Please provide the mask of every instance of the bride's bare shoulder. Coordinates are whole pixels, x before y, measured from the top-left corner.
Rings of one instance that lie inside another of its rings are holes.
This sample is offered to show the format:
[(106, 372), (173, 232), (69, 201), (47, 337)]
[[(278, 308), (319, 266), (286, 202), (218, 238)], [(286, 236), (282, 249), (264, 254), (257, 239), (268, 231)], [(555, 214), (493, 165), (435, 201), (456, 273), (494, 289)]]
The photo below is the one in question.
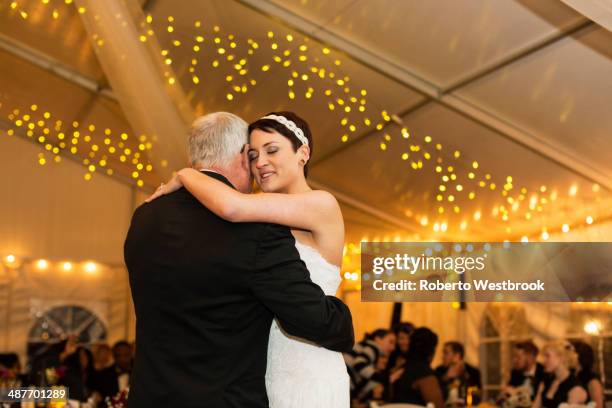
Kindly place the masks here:
[(314, 202), (324, 210), (335, 211), (339, 211), (340, 208), (337, 199), (330, 193), (324, 190), (312, 190), (303, 194), (308, 194), (311, 199)]

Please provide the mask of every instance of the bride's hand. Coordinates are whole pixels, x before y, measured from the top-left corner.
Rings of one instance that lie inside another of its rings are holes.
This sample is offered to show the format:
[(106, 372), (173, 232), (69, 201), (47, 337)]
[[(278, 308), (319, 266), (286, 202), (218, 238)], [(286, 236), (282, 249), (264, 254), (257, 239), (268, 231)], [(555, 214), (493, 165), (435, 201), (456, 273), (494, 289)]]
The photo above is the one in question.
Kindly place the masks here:
[(157, 189), (150, 197), (145, 200), (147, 203), (151, 201), (164, 195), (169, 194), (180, 189), (183, 185), (179, 178), (178, 174), (175, 174), (171, 180), (167, 183), (162, 183)]

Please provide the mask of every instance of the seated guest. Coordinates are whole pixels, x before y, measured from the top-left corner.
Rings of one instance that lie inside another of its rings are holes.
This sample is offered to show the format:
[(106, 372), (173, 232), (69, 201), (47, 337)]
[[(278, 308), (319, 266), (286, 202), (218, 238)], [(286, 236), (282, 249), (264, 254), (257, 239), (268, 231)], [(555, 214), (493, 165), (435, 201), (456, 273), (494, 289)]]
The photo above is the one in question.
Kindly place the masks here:
[(576, 376), (581, 386), (586, 390), (588, 395), (586, 403), (595, 402), (595, 408), (604, 408), (604, 395), (603, 386), (599, 376), (595, 373), (593, 368), (594, 364), (594, 352), (590, 345), (582, 341), (574, 341), (572, 343), (578, 355), (578, 369), (576, 372)]
[[(24, 385), (31, 385), (43, 387), (55, 385), (57, 381), (57, 376), (49, 375), (48, 370), (56, 372), (62, 367), (63, 359), (76, 350), (76, 339), (69, 337), (57, 343), (29, 343), (27, 347), (27, 355), (29, 356), (28, 369)], [(63, 371), (63, 367), (60, 371)]]
[(377, 369), (377, 363), (379, 363), (379, 356), (384, 355), (388, 356), (395, 349), (395, 335), (392, 331), (385, 329), (378, 329), (373, 332), (366, 335), (363, 341), (355, 345), (352, 351), (344, 354), (345, 360), (351, 381), (351, 398), (355, 401), (363, 401), (372, 397), (372, 391), (385, 383), (387, 377), (385, 372)]
[(443, 363), (436, 368), (435, 372), (441, 384), (444, 398), (448, 403), (455, 403), (462, 399), (465, 401), (469, 387), (475, 387), (481, 390), (481, 377), (479, 369), (471, 365), (464, 361), (465, 352), (464, 347), (461, 343), (454, 341), (446, 342), (443, 348)]
[(132, 350), (130, 344), (125, 341), (120, 341), (114, 344), (112, 351), (113, 359), (113, 364), (105, 369), (96, 372), (95, 389), (101, 396), (103, 401), (108, 397), (114, 397), (121, 391), (127, 389), (129, 382), (129, 378), (132, 367)]
[(521, 387), (527, 387), (533, 402), (540, 384), (544, 376), (544, 367), (536, 361), (539, 351), (536, 345), (531, 341), (525, 341), (514, 344), (512, 351), (512, 367), (511, 376), (506, 392), (513, 392), (514, 389)]
[(4, 353), (0, 355), (0, 388), (13, 388), (20, 387), (25, 384), (25, 379), (21, 372), (21, 365), (19, 357), (16, 353)]
[(393, 327), (393, 330), (396, 336), (396, 347), (389, 357), (388, 369), (390, 370), (404, 366), (405, 361), (405, 357), (408, 350), (410, 339), (410, 335), (414, 329), (414, 324), (407, 322), (400, 322)]
[(389, 356), (381, 353), (378, 357), (376, 364), (376, 377), (379, 381), (378, 385), (373, 389), (370, 395), (366, 398), (366, 402), (375, 401), (382, 402), (388, 384), (387, 381), (387, 369), (389, 361)]
[(434, 404), (435, 408), (444, 408), (444, 402), (440, 385), (436, 376), (430, 365), (433, 358), (438, 341), (438, 336), (429, 329), (425, 327), (414, 329), (410, 337), (410, 345), (407, 353), (404, 368), (391, 374), (390, 383), (389, 398), (391, 402), (406, 403), (414, 404), (424, 406), (430, 402)]
[(543, 348), (544, 367), (545, 372), (552, 375), (546, 375), (540, 386), (532, 408), (557, 408), (561, 403), (576, 404), (584, 404), (587, 399), (587, 393), (571, 370), (577, 368), (578, 363), (577, 356), (572, 345), (568, 342), (564, 340), (560, 340), (549, 343)]
[(96, 345), (93, 349), (94, 359), (94, 367), (97, 372), (113, 365), (113, 355), (112, 350), (108, 344), (104, 343)]
[(66, 356), (63, 360), (63, 365), (66, 367), (64, 376), (60, 378), (60, 384), (69, 389), (69, 399), (81, 401), (87, 401), (93, 392), (94, 369), (93, 364), (93, 357), (91, 351), (82, 346), (77, 346), (76, 351)]

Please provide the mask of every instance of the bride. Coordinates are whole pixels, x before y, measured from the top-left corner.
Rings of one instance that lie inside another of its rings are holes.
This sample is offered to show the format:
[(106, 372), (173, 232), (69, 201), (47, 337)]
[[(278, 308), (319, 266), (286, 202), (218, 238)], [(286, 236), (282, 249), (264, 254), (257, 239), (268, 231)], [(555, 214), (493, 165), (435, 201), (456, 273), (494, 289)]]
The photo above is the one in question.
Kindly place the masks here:
[[(312, 190), (307, 183), (308, 163), (312, 150), (312, 136), (308, 124), (293, 112), (273, 112), (249, 125), (249, 143), (246, 147), (252, 173), (264, 194), (243, 194), (201, 172), (202, 169), (187, 168), (180, 170), (172, 180), (157, 191), (149, 200), (177, 190), (183, 186), (205, 206), (219, 216), (231, 222), (263, 222), (281, 224), (291, 227), (298, 251), (310, 273), (311, 280), (320, 286), (327, 295), (335, 295), (341, 281), (340, 270), (344, 240), (344, 223), (338, 203), (331, 194), (321, 190)], [(348, 375), (342, 355), (285, 333), (275, 320), (270, 331), (266, 377), (266, 387), (271, 408), (348, 408), (350, 404)]]

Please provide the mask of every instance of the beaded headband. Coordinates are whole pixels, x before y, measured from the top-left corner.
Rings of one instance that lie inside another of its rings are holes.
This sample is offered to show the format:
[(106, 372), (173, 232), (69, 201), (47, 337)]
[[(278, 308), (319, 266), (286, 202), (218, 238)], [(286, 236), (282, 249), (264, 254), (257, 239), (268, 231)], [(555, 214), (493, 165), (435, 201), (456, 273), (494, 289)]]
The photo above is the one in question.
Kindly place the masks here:
[(262, 119), (268, 119), (273, 120), (282, 124), (294, 134), (300, 141), (304, 145), (309, 145), (308, 140), (305, 136), (302, 130), (292, 121), (283, 116), (275, 115), (268, 115), (261, 118)]

